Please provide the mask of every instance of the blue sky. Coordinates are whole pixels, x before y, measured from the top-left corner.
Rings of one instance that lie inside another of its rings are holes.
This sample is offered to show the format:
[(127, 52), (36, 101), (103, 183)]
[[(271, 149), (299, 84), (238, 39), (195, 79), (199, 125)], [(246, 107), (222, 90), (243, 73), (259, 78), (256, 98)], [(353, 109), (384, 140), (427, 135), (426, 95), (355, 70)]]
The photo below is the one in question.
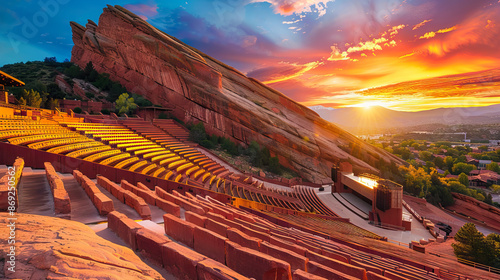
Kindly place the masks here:
[[(497, 67), (500, 61), (500, 1), (496, 0), (231, 0), (108, 1), (41, 0), (6, 0), (0, 12), (0, 65), (55, 56), (60, 61), (71, 58), (72, 40), (70, 20), (85, 26), (88, 18), (96, 23), (106, 4), (123, 6), (140, 16), (157, 28), (263, 82), (308, 106), (319, 105), (342, 107), (366, 101), (367, 97), (361, 93), (363, 89), (407, 81), (484, 70)], [(406, 102), (411, 96), (394, 97), (389, 95), (367, 100), (388, 107), (405, 110), (418, 110), (420, 106)], [(500, 102), (500, 97), (473, 98), (486, 105)], [(447, 99), (434, 100), (444, 107), (457, 105), (457, 96), (452, 102)], [(429, 104), (429, 96), (422, 94), (421, 101)]]

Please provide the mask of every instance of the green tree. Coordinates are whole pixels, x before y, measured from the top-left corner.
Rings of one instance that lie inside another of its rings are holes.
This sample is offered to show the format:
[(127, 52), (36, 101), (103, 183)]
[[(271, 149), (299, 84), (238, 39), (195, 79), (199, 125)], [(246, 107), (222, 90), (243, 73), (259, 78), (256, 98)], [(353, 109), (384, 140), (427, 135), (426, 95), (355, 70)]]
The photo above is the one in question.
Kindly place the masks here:
[(56, 99), (50, 98), (50, 100), (48, 102), (48, 109), (55, 110), (57, 108), (59, 108), (59, 101)]
[(18, 105), (26, 106), (27, 104), (26, 99), (23, 98), (25, 97), (20, 97), (20, 99), (18, 101)]
[(431, 176), (422, 168), (417, 169), (411, 165), (408, 167), (401, 166), (399, 169), (404, 177), (404, 185), (405, 191), (412, 193), (421, 197), (425, 197), (428, 190), (432, 184), (431, 180)]
[(81, 79), (85, 78), (85, 74), (78, 66), (74, 65), (73, 65), (66, 69), (65, 74), (71, 78), (76, 78)]
[(433, 161), (433, 162), (437, 168), (443, 169), (445, 167), (445, 163), (443, 158), (441, 157), (435, 157)]
[(493, 201), (492, 200), (492, 196), (491, 194), (487, 194), (484, 200), (484, 202), (490, 205), (492, 205)]
[(129, 99), (129, 94), (127, 93), (122, 93), (115, 102), (115, 107), (118, 112), (118, 115), (127, 114), (137, 108), (137, 104), (134, 103), (134, 100), (131, 96)]
[(456, 175), (457, 175), (461, 173), (469, 174), (470, 172), (471, 171), (476, 169), (477, 168), (473, 165), (460, 162), (455, 164), (454, 164), (452, 168), (452, 173)]
[(465, 186), (469, 186), (469, 182), (468, 177), (465, 173), (460, 173), (459, 177), (458, 178), (459, 182)]
[(450, 156), (446, 156), (444, 160), (445, 164), (447, 168), (450, 173), (452, 172), (452, 168), (454, 164), (454, 159)]
[(488, 146), (484, 145), (480, 146), (479, 145), (478, 149), (483, 152), (488, 151)]
[(245, 152), (249, 157), (252, 165), (257, 167), (261, 167), (263, 166), (263, 162), (260, 151), (261, 151), (260, 145), (254, 140), (252, 141), (251, 141), (248, 147)]
[(279, 175), (282, 173), (281, 165), (280, 165), (278, 157), (270, 157), (269, 159), (269, 163), (268, 170), (273, 173)]
[(431, 153), (427, 151), (422, 151), (420, 152), (419, 153), (419, 158), (424, 161), (431, 161), (432, 159), (432, 153)]
[(489, 170), (493, 171), (500, 174), (500, 167), (497, 162), (493, 162), (489, 164), (487, 164), (486, 169)]
[(490, 188), (492, 192), (496, 194), (500, 194), (500, 185), (493, 184)]
[(88, 78), (94, 69), (92, 62), (93, 61), (89, 61), (86, 65), (86, 66), (83, 71), (85, 76), (86, 77)]
[(480, 259), (483, 252), (484, 242), (484, 235), (477, 230), (476, 226), (472, 223), (467, 223), (459, 229), (456, 234), (454, 238), (459, 243), (453, 243), (452, 245), (455, 254), (457, 258), (465, 259), (476, 262)]
[(202, 143), (202, 141), (207, 139), (207, 135), (205, 130), (204, 123), (202, 122), (200, 122), (190, 127), (189, 139), (194, 142), (197, 143)]
[(83, 113), (82, 112), (83, 110), (79, 107), (75, 107), (72, 111), (77, 114)]
[(41, 105), (43, 100), (41, 96), (40, 97), (40, 93), (32, 89), (28, 91), (28, 90), (25, 89), (23, 92), (22, 99), (23, 97), (26, 101), (26, 105), (29, 106), (37, 108), (40, 108)]

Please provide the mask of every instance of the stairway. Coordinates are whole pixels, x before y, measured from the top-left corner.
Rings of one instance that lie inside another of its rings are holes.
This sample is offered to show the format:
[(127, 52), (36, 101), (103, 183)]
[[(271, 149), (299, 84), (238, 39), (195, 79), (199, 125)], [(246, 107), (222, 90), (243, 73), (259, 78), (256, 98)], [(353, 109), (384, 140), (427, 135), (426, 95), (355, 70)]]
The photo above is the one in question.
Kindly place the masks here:
[(71, 204), (71, 219), (85, 224), (103, 222), (101, 221), (106, 221), (106, 218), (100, 216), (96, 208), (83, 189), (74, 178), (72, 174), (62, 174), (58, 173), (70, 198)]
[(45, 174), (45, 170), (34, 170), (25, 167), (21, 179), (18, 189), (19, 208), (17, 209), (19, 213), (42, 215), (46, 216), (55, 217), (54, 202), (50, 187)]

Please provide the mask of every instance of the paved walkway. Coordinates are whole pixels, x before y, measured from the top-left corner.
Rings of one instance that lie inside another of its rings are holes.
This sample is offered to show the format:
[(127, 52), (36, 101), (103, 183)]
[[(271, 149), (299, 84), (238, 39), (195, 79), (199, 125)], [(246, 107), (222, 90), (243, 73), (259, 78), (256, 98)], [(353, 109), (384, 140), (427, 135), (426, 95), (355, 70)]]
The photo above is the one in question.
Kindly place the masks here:
[(104, 221), (107, 221), (107, 218), (100, 216), (97, 210), (92, 202), (85, 192), (82, 186), (80, 186), (72, 174), (65, 174), (57, 173), (63, 182), (65, 188), (67, 192), (70, 199), (71, 205), (71, 220), (77, 221), (86, 224), (96, 223)]
[(20, 213), (42, 215), (44, 216), (55, 217), (55, 214), (53, 197), (44, 169), (33, 170), (28, 167), (23, 169), (22, 177), (19, 185), (18, 186), (18, 193), (19, 205), (18, 212)]
[(318, 197), (324, 204), (341, 217), (349, 219), (351, 223), (355, 225), (375, 233), (381, 236), (387, 237), (388, 239), (406, 244), (409, 244), (412, 240), (417, 241), (424, 239), (428, 240), (429, 238), (433, 238), (428, 231), (424, 229), (422, 225), (414, 220), (412, 222), (412, 231), (399, 231), (383, 229), (369, 224), (369, 223), (358, 216), (338, 202), (331, 193), (331, 186), (325, 186), (325, 190), (321, 192), (317, 192)]

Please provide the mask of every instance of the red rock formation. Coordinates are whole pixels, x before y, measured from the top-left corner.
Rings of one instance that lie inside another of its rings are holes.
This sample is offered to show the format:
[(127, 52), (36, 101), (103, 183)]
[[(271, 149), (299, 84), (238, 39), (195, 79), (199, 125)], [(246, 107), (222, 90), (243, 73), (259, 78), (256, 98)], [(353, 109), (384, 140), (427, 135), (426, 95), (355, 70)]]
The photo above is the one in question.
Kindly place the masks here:
[(351, 143), (360, 148), (362, 155), (367, 159), (383, 158), (387, 161), (401, 162), (388, 153), (364, 143), (333, 124), (322, 119), (314, 112), (272, 89), (253, 79), (160, 31), (127, 10), (118, 6), (108, 6), (100, 17), (98, 25), (89, 20), (85, 27), (71, 21), (74, 44), (71, 61), (83, 68), (91, 60), (96, 71), (109, 73), (111, 79), (118, 81), (130, 91), (144, 96), (155, 104), (173, 107), (173, 115), (187, 123), (203, 121), (208, 132), (228, 137), (238, 142), (248, 144), (252, 139), (268, 147), (272, 154), (278, 155), (281, 163), (295, 170), (303, 177), (316, 182), (329, 179), (332, 164), (341, 160), (351, 159), (357, 169), (377, 171), (372, 166), (350, 155), (338, 147), (346, 147)]
[[(82, 223), (55, 218), (17, 213), (15, 223), (15, 244), (10, 245), (5, 242), (1, 242), (0, 249), (0, 257), (5, 259), (3, 271), (0, 271), (0, 279), (65, 279), (69, 277), (73, 279), (108, 279), (112, 274), (115, 279), (164, 279), (161, 275), (143, 262), (131, 249), (117, 245), (96, 235), (92, 229)], [(15, 272), (10, 271), (9, 257), (7, 255), (11, 250), (10, 246), (15, 246)], [(0, 224), (7, 225), (11, 216), (7, 213), (0, 213)], [(1, 226), (0, 231), (1, 236), (9, 236), (9, 227)]]

